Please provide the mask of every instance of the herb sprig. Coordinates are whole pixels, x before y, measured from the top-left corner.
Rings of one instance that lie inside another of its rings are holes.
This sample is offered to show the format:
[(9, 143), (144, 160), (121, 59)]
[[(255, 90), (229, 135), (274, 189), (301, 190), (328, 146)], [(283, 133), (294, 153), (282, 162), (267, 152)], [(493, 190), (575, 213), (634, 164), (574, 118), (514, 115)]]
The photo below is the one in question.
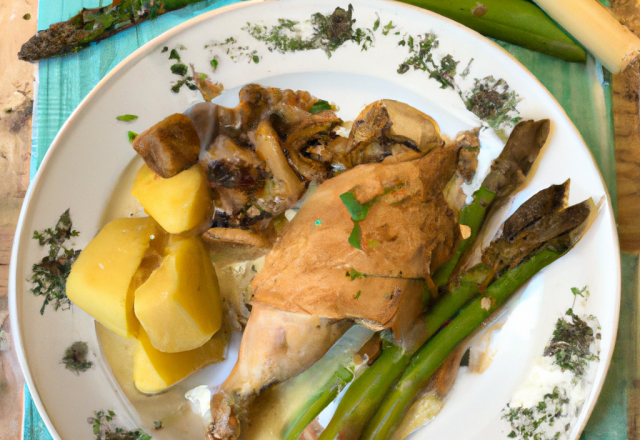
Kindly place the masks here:
[(114, 411), (110, 410), (106, 412), (101, 410), (102, 411), (94, 411), (94, 417), (88, 417), (87, 422), (92, 425), (94, 434), (96, 440), (151, 440), (151, 436), (145, 433), (142, 429), (138, 429), (127, 431), (121, 428), (112, 426), (110, 422), (117, 416)]
[(39, 313), (43, 314), (47, 305), (52, 304), (55, 310), (61, 309), (65, 310), (70, 308), (71, 303), (66, 294), (66, 281), (72, 266), (81, 251), (65, 247), (65, 242), (71, 238), (79, 235), (79, 231), (73, 230), (69, 208), (60, 217), (55, 227), (46, 229), (42, 232), (34, 231), (33, 238), (39, 242), (40, 246), (49, 246), (49, 254), (40, 261), (32, 266), (33, 274), (30, 280), (34, 286), (29, 290), (35, 295), (45, 297)]
[(84, 372), (88, 370), (92, 367), (93, 363), (87, 360), (88, 354), (88, 346), (86, 342), (79, 341), (75, 342), (65, 350), (65, 355), (62, 359), (62, 363), (66, 366), (64, 367), (77, 375), (81, 372)]

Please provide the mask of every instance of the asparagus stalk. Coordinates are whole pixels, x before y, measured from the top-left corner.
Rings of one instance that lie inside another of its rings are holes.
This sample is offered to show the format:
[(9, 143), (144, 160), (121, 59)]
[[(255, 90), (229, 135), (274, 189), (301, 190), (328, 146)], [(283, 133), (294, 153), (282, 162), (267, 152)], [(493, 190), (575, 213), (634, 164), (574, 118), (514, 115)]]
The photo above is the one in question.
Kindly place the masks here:
[(295, 377), (265, 391), (255, 402), (252, 410), (253, 422), (242, 436), (248, 440), (259, 439), (297, 440), (303, 430), (338, 394), (357, 372), (352, 358), (372, 336), (375, 332), (362, 326), (356, 325), (347, 331), (321, 359), (304, 372)]
[[(414, 346), (403, 349), (398, 347), (396, 354), (379, 358), (376, 363), (353, 383), (345, 395), (330, 423), (320, 439), (358, 439), (367, 421), (382, 401), (388, 388), (382, 389), (378, 386), (381, 382), (377, 375), (386, 375), (384, 383), (391, 385), (408, 364), (409, 358), (421, 344), (432, 336), (456, 313), (479, 293), (481, 287), (489, 284), (501, 271), (495, 267), (514, 262), (513, 255), (518, 263), (525, 257), (517, 252), (525, 236), (541, 245), (544, 244), (529, 232), (538, 223), (559, 223), (553, 229), (553, 233), (546, 235), (547, 242), (577, 226), (573, 216), (564, 213), (577, 214), (583, 223), (591, 211), (582, 209), (580, 204), (563, 211), (557, 210), (566, 204), (569, 184), (555, 185), (540, 192), (523, 204), (504, 224), (510, 225), (514, 244), (504, 244), (502, 240), (495, 241), (484, 253), (490, 255), (487, 261), (490, 265), (479, 264), (459, 276), (448, 285), (449, 292), (442, 297), (429, 312), (426, 318), (426, 328), (422, 338), (416, 341)], [(537, 219), (532, 224), (525, 219)], [(522, 252), (529, 252), (534, 249), (527, 248)], [(509, 272), (501, 276), (508, 276)]]
[(514, 128), (504, 148), (492, 165), (480, 188), (473, 195), (474, 199), (472, 203), (464, 207), (460, 213), (459, 224), (470, 227), (470, 236), (460, 241), (451, 259), (436, 270), (431, 278), (437, 289), (446, 284), (463, 257), (474, 243), (483, 224), (489, 209), (496, 200), (512, 194), (522, 179), (526, 177), (546, 140), (549, 134), (550, 124), (548, 119), (538, 121), (521, 121)]
[(203, 0), (157, 0), (148, 2), (140, 0), (114, 0), (112, 4), (101, 8), (89, 9), (84, 9), (67, 21), (52, 24), (49, 29), (39, 32), (23, 45), (18, 55), (19, 59), (25, 61), (35, 61), (77, 52), (87, 47), (93, 42), (97, 42), (116, 34), (147, 20), (153, 20), (158, 16), (170, 11), (182, 8)]
[(618, 22), (604, 7), (598, 0), (534, 0), (538, 5), (592, 53), (611, 73), (616, 74), (624, 70), (640, 57), (640, 39), (632, 33), (629, 29)]
[(403, 375), (390, 391), (360, 437), (363, 440), (380, 440), (387, 439), (401, 418), (404, 412), (417, 393), (460, 342), (469, 335), (519, 288), (535, 274), (568, 252), (584, 234), (598, 213), (593, 200), (589, 199), (580, 205), (585, 208), (587, 214), (579, 226), (567, 233), (550, 241), (537, 251), (526, 261), (508, 271), (487, 288), (485, 295), (474, 300), (466, 307), (443, 329), (417, 351)]
[[(487, 36), (511, 43), (564, 60), (574, 62), (583, 62), (587, 59), (585, 51), (577, 44), (540, 9), (530, 2), (525, 0), (484, 0), (480, 2), (473, 0), (400, 0), (430, 10), (463, 24)], [(567, 17), (571, 17), (571, 8), (567, 6)], [(544, 3), (554, 3), (554, 0), (549, 0)], [(590, 26), (584, 31), (593, 30)], [(577, 3), (583, 0), (576, 0), (572, 3)]]

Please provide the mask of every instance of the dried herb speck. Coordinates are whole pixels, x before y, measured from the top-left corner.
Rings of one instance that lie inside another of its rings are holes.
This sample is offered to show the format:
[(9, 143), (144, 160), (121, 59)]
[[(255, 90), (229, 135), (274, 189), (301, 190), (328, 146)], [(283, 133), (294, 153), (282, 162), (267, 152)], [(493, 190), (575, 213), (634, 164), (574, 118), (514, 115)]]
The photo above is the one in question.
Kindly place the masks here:
[(93, 363), (87, 360), (88, 354), (88, 346), (86, 342), (79, 341), (75, 342), (65, 350), (65, 354), (61, 362), (66, 366), (64, 367), (77, 375), (81, 372), (85, 372), (92, 367)]

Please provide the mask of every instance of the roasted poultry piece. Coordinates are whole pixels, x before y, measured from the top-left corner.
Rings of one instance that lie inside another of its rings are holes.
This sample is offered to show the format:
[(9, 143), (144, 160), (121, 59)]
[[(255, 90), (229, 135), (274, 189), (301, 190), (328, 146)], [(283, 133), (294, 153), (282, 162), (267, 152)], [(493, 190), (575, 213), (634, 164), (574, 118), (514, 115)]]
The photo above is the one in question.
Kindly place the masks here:
[[(265, 266), (251, 283), (253, 308), (243, 339), (237, 364), (212, 401), (213, 426), (209, 437), (213, 439), (229, 439), (238, 437), (248, 401), (267, 386), (297, 374), (319, 359), (332, 345), (336, 334), (354, 320), (374, 329), (392, 328), (396, 316), (403, 316), (403, 305), (415, 309), (415, 298), (419, 300), (430, 272), (449, 258), (460, 235), (456, 212), (447, 204), (443, 191), (457, 171), (459, 144), (453, 143), (416, 159), (361, 165), (323, 183), (302, 207), (266, 258)], [(368, 205), (367, 217), (359, 221), (361, 250), (348, 242), (354, 228), (352, 216), (340, 198), (344, 193), (351, 193), (361, 205)], [(300, 347), (301, 331), (304, 336), (304, 345)], [(306, 320), (311, 327), (299, 325)]]

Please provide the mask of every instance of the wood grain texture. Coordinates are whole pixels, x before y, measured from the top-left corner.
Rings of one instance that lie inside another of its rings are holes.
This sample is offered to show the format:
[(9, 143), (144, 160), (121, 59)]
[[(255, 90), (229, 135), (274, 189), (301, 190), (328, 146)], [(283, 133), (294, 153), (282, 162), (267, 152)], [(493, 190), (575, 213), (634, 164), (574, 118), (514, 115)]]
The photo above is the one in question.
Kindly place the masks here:
[[(1, 0), (0, 5), (0, 80), (0, 328), (2, 332), (11, 332), (8, 314), (8, 300), (7, 296), (9, 264), (12, 243), (19, 214), (29, 181), (29, 169), (31, 141), (31, 126), (33, 102), (33, 65), (18, 60), (16, 55), (21, 45), (36, 29), (37, 0)], [(19, 440), (21, 436), (24, 379), (14, 349), (10, 346), (8, 350), (0, 351), (0, 440)], [(25, 14), (30, 14), (30, 20), (23, 18)]]
[[(639, 254), (640, 250), (640, 125), (638, 104), (640, 81), (640, 63), (637, 63), (625, 72), (613, 76), (613, 104), (616, 156), (618, 203), (618, 228), (622, 252)], [(640, 37), (640, 4), (635, 0), (611, 0), (611, 12), (625, 25)]]

